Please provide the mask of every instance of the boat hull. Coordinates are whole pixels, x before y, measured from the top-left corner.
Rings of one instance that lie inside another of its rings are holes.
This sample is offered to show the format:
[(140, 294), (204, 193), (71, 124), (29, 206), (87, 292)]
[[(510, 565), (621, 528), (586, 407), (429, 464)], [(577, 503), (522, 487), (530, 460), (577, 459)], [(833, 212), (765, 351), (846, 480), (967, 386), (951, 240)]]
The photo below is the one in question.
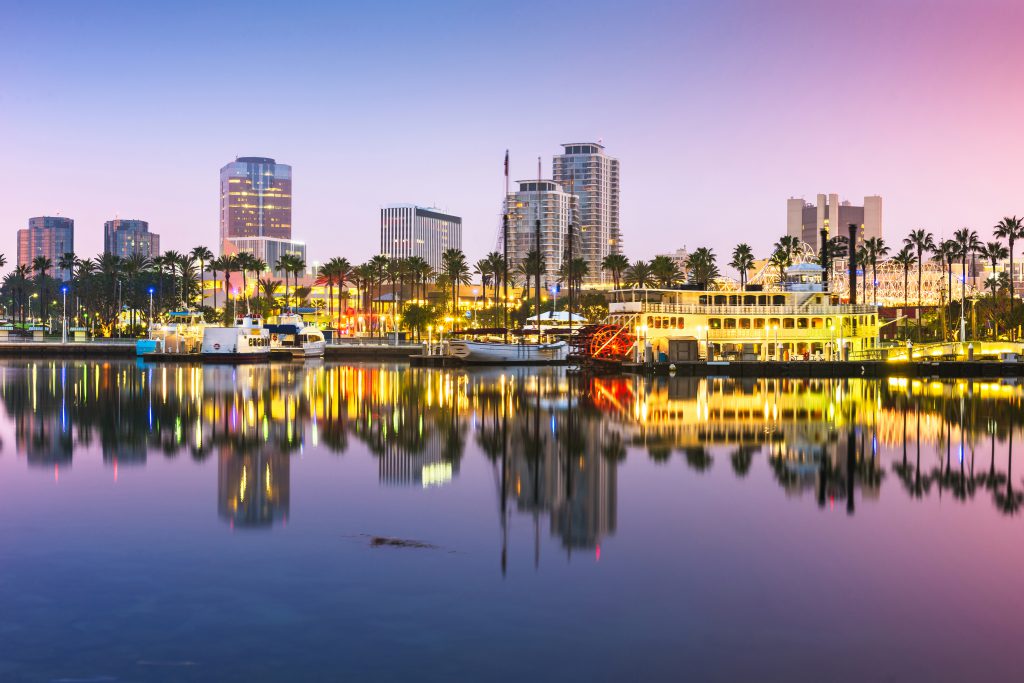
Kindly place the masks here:
[(568, 347), (563, 341), (550, 344), (507, 344), (457, 340), (449, 342), (447, 355), (468, 364), (495, 365), (540, 365), (565, 363)]

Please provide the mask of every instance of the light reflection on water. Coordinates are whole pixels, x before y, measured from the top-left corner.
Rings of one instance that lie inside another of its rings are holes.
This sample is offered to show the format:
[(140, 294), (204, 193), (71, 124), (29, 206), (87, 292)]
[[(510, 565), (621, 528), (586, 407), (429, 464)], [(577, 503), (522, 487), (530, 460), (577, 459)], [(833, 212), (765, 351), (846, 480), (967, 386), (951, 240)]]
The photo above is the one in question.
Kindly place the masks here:
[[(873, 640), (860, 633), (849, 642), (803, 631), (822, 614), (814, 606), (768, 607), (744, 590), (765, 580), (793, 605), (807, 598), (838, 599), (802, 569), (855, 552), (838, 571), (869, 582), (877, 564), (918, 577), (945, 567), (974, 584), (1022, 569), (1020, 553), (1001, 544), (1020, 535), (1021, 471), (1011, 454), (1021, 418), (1022, 387), (1005, 383), (582, 377), (551, 369), (437, 370), (394, 365), (146, 366), (127, 363), (14, 362), (0, 365), (1, 537), (8, 581), (0, 581), (0, 680), (41, 680), (99, 674), (94, 657), (118, 650), (112, 643), (132, 630), (110, 670), (125, 680), (256, 680), (362, 672), (363, 676), (457, 675), (527, 645), (549, 672), (604, 674), (610, 670), (566, 662), (557, 645), (572, 642), (577, 658), (622, 646), (620, 675), (664, 675), (685, 659), (699, 677), (728, 679), (768, 670), (802, 678), (783, 658), (815, 642), (823, 659), (854, 655), (844, 646)], [(273, 666), (250, 653), (261, 674), (237, 667), (245, 648), (229, 639), (214, 653), (205, 640), (231, 623), (243, 611), (264, 637), (284, 637)], [(304, 646), (283, 636), (292, 618), (366, 642), (329, 664), (307, 656)], [(737, 625), (763, 635), (768, 667), (745, 659), (724, 666), (721, 654), (677, 641), (724, 638)], [(74, 641), (76, 621), (89, 623), (93, 641), (61, 662), (47, 658), (40, 644), (47, 629)], [(129, 586), (113, 599), (121, 608), (99, 617), (90, 596), (103, 595), (111, 572), (122, 574)], [(922, 612), (900, 626), (928, 633), (927, 612), (911, 593), (872, 597)], [(990, 613), (982, 586), (967, 611), (1005, 636), (1018, 632)], [(427, 627), (441, 638), (463, 638), (477, 649), (441, 657), (420, 631)], [(902, 655), (880, 656), (884, 671), (918, 675), (913, 638)], [(243, 560), (260, 592), (277, 611), (263, 614), (234, 572)], [(433, 663), (427, 673), (400, 657), (369, 664), (364, 658), (389, 652), (388, 642), (402, 642), (411, 658)], [(510, 625), (553, 628), (564, 619), (578, 635), (553, 632), (542, 646)], [(374, 550), (373, 537), (424, 542), (427, 549)], [(969, 671), (968, 661), (949, 654), (930, 674)], [(604, 616), (590, 612), (598, 604), (620, 616), (612, 632), (593, 631)], [(194, 629), (169, 640), (160, 609)], [(132, 583), (171, 567), (197, 575), (172, 574), (143, 588)], [(162, 659), (195, 662), (186, 668), (137, 667)], [(873, 677), (880, 663), (863, 662), (847, 671)], [(802, 579), (786, 589), (768, 580), (788, 574)], [(180, 592), (203, 595), (202, 605), (175, 600)], [(852, 622), (884, 631), (869, 613)], [(458, 612), (458, 623), (439, 618), (436, 609)], [(420, 602), (428, 593), (445, 604), (429, 608)], [(369, 625), (358, 637), (346, 619)], [(50, 606), (54, 584), (64, 599)], [(336, 582), (351, 574), (359, 588)], [(762, 576), (742, 571), (752, 562)]]

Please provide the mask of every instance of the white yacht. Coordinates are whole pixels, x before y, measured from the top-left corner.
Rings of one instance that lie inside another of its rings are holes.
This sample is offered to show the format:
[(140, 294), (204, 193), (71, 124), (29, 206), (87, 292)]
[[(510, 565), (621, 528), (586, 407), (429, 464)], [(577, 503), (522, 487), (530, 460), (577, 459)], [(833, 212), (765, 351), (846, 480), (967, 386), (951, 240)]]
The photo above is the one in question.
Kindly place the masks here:
[(299, 314), (289, 312), (279, 315), (276, 324), (267, 324), (266, 328), (270, 335), (270, 341), (272, 355), (283, 355), (297, 359), (320, 357), (324, 355), (326, 344), (325, 337), (322, 331), (314, 325), (307, 324)]
[(269, 359), (271, 347), (269, 333), (258, 316), (247, 315), (237, 318), (234, 327), (220, 327), (208, 326), (203, 329), (203, 334), (201, 352), (203, 360), (219, 362), (255, 362)]
[(495, 365), (532, 364), (545, 364), (562, 362), (567, 359), (568, 345), (563, 340), (545, 344), (525, 343), (502, 343), (461, 340), (452, 340), (447, 343), (447, 354), (464, 362)]
[(209, 326), (205, 321), (201, 312), (185, 310), (170, 312), (166, 323), (154, 323), (151, 328), (149, 338), (137, 340), (136, 349), (138, 355), (157, 353), (163, 353), (184, 354), (199, 353), (203, 337), (203, 330)]

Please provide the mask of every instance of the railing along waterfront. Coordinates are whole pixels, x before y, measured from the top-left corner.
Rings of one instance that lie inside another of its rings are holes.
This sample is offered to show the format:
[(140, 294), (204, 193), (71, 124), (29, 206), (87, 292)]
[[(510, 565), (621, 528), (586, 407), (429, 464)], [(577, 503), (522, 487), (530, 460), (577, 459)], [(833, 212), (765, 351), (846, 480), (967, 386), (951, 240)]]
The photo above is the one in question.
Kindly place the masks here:
[(693, 314), (730, 316), (743, 315), (771, 315), (788, 316), (817, 315), (838, 317), (843, 316), (876, 314), (877, 308), (867, 305), (846, 305), (828, 306), (824, 305), (750, 306), (732, 306), (631, 302), (612, 302), (610, 306), (610, 313), (636, 313)]

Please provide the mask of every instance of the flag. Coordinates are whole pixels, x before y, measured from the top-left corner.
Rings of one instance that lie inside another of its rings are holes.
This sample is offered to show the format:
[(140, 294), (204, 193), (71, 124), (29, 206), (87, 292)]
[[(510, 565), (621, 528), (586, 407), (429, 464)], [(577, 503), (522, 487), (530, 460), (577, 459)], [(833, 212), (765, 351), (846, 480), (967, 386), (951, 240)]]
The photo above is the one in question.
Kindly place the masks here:
[(506, 179), (509, 174), (509, 153), (507, 149), (504, 160), (504, 172)]

